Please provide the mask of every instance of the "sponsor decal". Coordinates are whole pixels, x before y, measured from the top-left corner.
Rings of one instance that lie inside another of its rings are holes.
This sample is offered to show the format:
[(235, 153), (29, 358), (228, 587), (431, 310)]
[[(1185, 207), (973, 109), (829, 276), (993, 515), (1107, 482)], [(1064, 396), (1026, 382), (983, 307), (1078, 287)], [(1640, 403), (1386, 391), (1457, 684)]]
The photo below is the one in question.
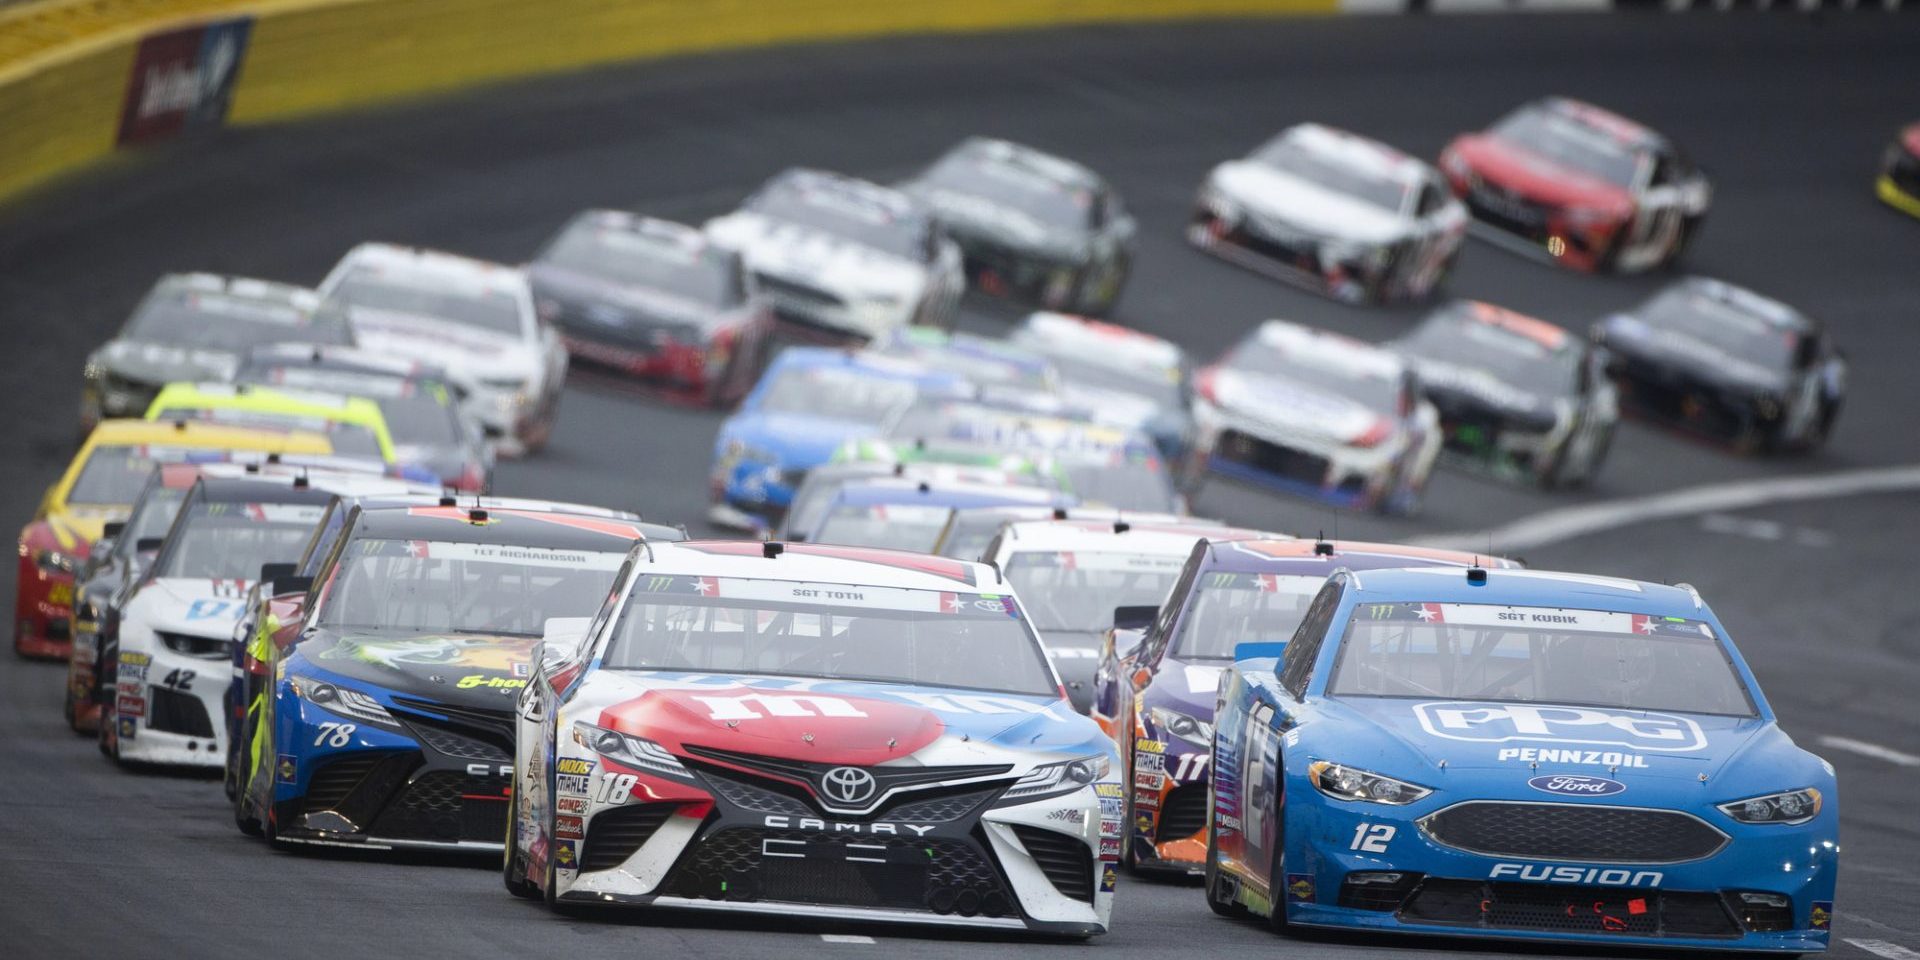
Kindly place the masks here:
[(1139, 808), (1155, 810), (1159, 809), (1161, 802), (1161, 795), (1157, 792), (1137, 791), (1134, 797), (1134, 805)]
[(130, 718), (122, 718), (118, 720), (118, 736), (122, 739), (128, 740), (135, 739), (137, 735), (137, 725), (136, 721)]
[(591, 776), (587, 775), (557, 774), (555, 778), (556, 792), (563, 796), (570, 796), (587, 797), (591, 796)]
[(584, 775), (593, 773), (595, 761), (580, 758), (562, 757), (555, 762), (555, 773), (562, 774)]
[(1103, 864), (1100, 885), (1101, 892), (1114, 892), (1117, 880), (1117, 868), (1113, 863)]
[(1221, 830), (1237, 832), (1242, 831), (1242, 820), (1237, 816), (1219, 812), (1216, 816), (1216, 823)]
[(1152, 790), (1161, 790), (1165, 780), (1164, 774), (1160, 772), (1154, 772), (1136, 771), (1134, 778), (1134, 784), (1137, 789), (1142, 788)]
[(795, 829), (831, 833), (843, 833), (863, 835), (924, 836), (936, 829), (933, 825), (887, 822), (863, 823), (831, 821), (808, 817), (796, 817), (785, 815), (766, 815), (762, 824), (771, 829)]
[(1137, 814), (1134, 821), (1134, 828), (1136, 833), (1148, 835), (1152, 834), (1156, 818), (1155, 814)]
[(1135, 749), (1138, 754), (1165, 754), (1167, 744), (1163, 741), (1147, 739), (1136, 739)]
[(1124, 800), (1102, 796), (1099, 800), (1102, 818), (1118, 818), (1124, 813)]
[(1315, 889), (1313, 876), (1307, 874), (1287, 874), (1285, 878), (1286, 897), (1289, 903), (1315, 903)]
[(1430, 735), (1450, 740), (1478, 742), (1539, 741), (1607, 745), (1656, 752), (1692, 752), (1706, 747), (1705, 734), (1696, 722), (1686, 717), (1649, 711), (1615, 711), (1584, 707), (1542, 706), (1523, 704), (1494, 704), (1456, 701), (1421, 703), (1413, 708), (1423, 729)]
[(555, 840), (552, 849), (553, 862), (557, 870), (573, 871), (578, 869), (578, 862), (576, 841), (568, 840)]
[(477, 674), (471, 674), (461, 677), (456, 684), (458, 689), (473, 689), (478, 688), (501, 689), (512, 689), (525, 688), (527, 681), (523, 679), (496, 677), (489, 677)]
[(1829, 901), (1815, 901), (1812, 905), (1810, 916), (1810, 928), (1817, 930), (1829, 930), (1831, 926), (1833, 903)]
[(146, 700), (141, 697), (119, 694), (116, 699), (116, 712), (122, 716), (130, 718), (137, 718), (144, 717), (146, 712)]
[(1498, 753), (1497, 759), (1501, 761), (1515, 760), (1528, 763), (1561, 763), (1604, 766), (1611, 768), (1648, 768), (1647, 758), (1641, 755), (1617, 752), (1572, 749), (1530, 748), (1502, 748)]
[(136, 51), (121, 112), (117, 141), (121, 146), (167, 139), (192, 128), (214, 127), (224, 122), (249, 39), (253, 19), (242, 17), (154, 34), (142, 39)]
[(123, 651), (118, 654), (118, 661), (122, 668), (129, 666), (147, 666), (151, 661), (151, 656), (147, 653)]
[(1556, 795), (1602, 797), (1623, 793), (1627, 788), (1624, 783), (1603, 777), (1555, 774), (1533, 777), (1527, 781), (1529, 788)]
[(1086, 820), (1086, 810), (1077, 808), (1059, 809), (1051, 811), (1045, 816), (1048, 821), (1062, 822), (1078, 825), (1083, 825)]
[(193, 601), (188, 607), (184, 615), (184, 620), (191, 621), (220, 618), (232, 619), (237, 617), (242, 613), (244, 608), (238, 601), (204, 598)]
[(1121, 853), (1121, 840), (1117, 838), (1102, 838), (1100, 842), (1100, 858), (1118, 858)]
[(1664, 875), (1661, 871), (1634, 870), (1625, 868), (1593, 868), (1539, 864), (1497, 863), (1491, 869), (1489, 879), (1514, 879), (1526, 881), (1620, 887), (1660, 886)]
[(1163, 774), (1165, 770), (1165, 758), (1162, 754), (1146, 753), (1137, 753), (1134, 759), (1136, 772)]
[(584, 825), (583, 818), (576, 816), (555, 816), (554, 837), (564, 840), (579, 840), (584, 838)]
[(291, 784), (297, 782), (297, 760), (293, 755), (281, 754), (277, 758), (276, 771), (277, 782)]
[(1092, 785), (1097, 796), (1104, 799), (1120, 799), (1124, 797), (1124, 791), (1120, 784), (1105, 782)]
[(556, 798), (555, 807), (557, 813), (562, 815), (583, 816), (589, 810), (589, 803), (587, 798), (564, 796)]

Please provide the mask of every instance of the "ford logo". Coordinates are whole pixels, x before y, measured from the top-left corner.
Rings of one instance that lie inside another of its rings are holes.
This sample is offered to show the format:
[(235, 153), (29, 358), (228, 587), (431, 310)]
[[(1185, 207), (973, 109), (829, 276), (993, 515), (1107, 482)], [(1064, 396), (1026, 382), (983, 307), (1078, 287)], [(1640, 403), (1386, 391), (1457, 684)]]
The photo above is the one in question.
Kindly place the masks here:
[(1535, 776), (1526, 782), (1533, 789), (1552, 794), (1567, 796), (1602, 797), (1619, 794), (1627, 789), (1625, 784), (1608, 778), (1580, 775), (1556, 775)]

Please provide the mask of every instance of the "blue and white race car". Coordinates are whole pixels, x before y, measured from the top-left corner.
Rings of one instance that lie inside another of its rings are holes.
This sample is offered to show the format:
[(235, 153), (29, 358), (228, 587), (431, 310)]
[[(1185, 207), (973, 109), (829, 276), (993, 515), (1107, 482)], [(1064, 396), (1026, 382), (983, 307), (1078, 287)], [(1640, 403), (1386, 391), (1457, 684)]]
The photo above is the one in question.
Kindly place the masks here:
[(1833, 768), (1786, 736), (1725, 629), (1693, 589), (1562, 573), (1429, 567), (1333, 574), (1288, 642), (1241, 643), (1222, 685), (1214, 755), (1206, 899), (1219, 914), (1266, 914), (1277, 929), (1290, 924), (1446, 935), (1745, 951), (1815, 952), (1828, 946), (1838, 863), (1838, 811)]
[(775, 527), (808, 469), (827, 463), (847, 440), (880, 435), (925, 392), (937, 395), (963, 395), (973, 388), (958, 374), (933, 370), (916, 362), (876, 354), (821, 347), (792, 347), (781, 352), (716, 436), (709, 521), (721, 526), (760, 532)]

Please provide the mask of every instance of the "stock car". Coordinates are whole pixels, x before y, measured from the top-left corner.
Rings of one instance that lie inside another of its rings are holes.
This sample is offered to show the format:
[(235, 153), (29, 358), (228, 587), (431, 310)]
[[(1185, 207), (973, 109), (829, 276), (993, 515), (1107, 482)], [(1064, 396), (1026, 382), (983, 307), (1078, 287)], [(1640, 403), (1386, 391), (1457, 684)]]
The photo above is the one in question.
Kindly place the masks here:
[(829, 461), (847, 440), (882, 434), (923, 392), (954, 396), (972, 391), (966, 379), (910, 361), (869, 352), (797, 345), (782, 351), (717, 435), (710, 478), (710, 521), (723, 527), (759, 531), (777, 527), (806, 472)]
[(401, 463), (383, 414), (373, 400), (337, 394), (232, 383), (174, 383), (162, 388), (144, 415), (153, 422), (201, 421), (268, 430), (301, 431), (325, 434), (336, 456), (384, 465), (395, 472), (421, 480), (438, 480), (424, 466)]
[(1483, 302), (1458, 300), (1431, 313), (1409, 333), (1384, 345), (1414, 367), (1423, 396), (1435, 406), (1443, 438), (1442, 459), (1548, 487), (1590, 483), (1608, 451), (1619, 417), (1617, 392), (1606, 372), (1606, 353), (1554, 324)]
[(781, 320), (830, 340), (871, 341), (906, 325), (952, 326), (964, 284), (960, 250), (940, 232), (929, 211), (921, 203), (893, 189), (838, 174), (806, 169), (791, 169), (774, 176), (735, 211), (706, 223), (705, 232), (716, 245), (740, 251), (759, 291)]
[(444, 370), (409, 360), (387, 358), (361, 349), (279, 345), (252, 351), (233, 378), (235, 382), (364, 397), (375, 402), (389, 431), (398, 461), (419, 465), (435, 474), (444, 485), (463, 492), (480, 492), (490, 485), (495, 458), (478, 425), (463, 408), (462, 399), (471, 388), (452, 379)]
[(1023, 145), (986, 137), (968, 137), (898, 188), (928, 204), (962, 252), (967, 276), (979, 290), (1052, 308), (1102, 314), (1110, 310), (1129, 274), (1136, 223), (1115, 192), (1101, 177), (1079, 164)]
[(663, 387), (668, 393), (715, 407), (734, 403), (749, 389), (767, 358), (773, 315), (755, 295), (739, 253), (714, 245), (696, 228), (623, 211), (590, 210), (573, 217), (526, 268), (537, 313), (559, 330), (573, 361), (608, 369)]
[(954, 332), (922, 327), (903, 328), (874, 343), (871, 348), (877, 352), (920, 362), (932, 369), (943, 370), (966, 378), (988, 395), (1010, 404), (1048, 409), (1058, 407), (1059, 378), (1056, 369), (1048, 359), (1004, 340), (965, 332)]
[(525, 274), (517, 268), (438, 251), (368, 242), (352, 248), (333, 268), (318, 289), (329, 307), (344, 310), (359, 345), (375, 353), (442, 366), (471, 385), (466, 407), (502, 456), (521, 456), (541, 449), (551, 434), (568, 366), (568, 354), (559, 334), (536, 314)]
[(1321, 585), (1335, 570), (1370, 571), (1386, 568), (1433, 566), (1459, 571), (1479, 563), (1505, 568), (1512, 562), (1457, 552), (1397, 545), (1323, 540), (1210, 538), (1195, 544), (1172, 592), (1135, 643), (1122, 651), (1119, 633), (1105, 651), (1096, 674), (1093, 715), (1119, 742), (1128, 773), (1126, 864), (1146, 873), (1199, 873), (1203, 868), (1207, 846), (1209, 775), (1218, 683), (1239, 642), (1274, 642), (1292, 636)]
[(1849, 365), (1821, 323), (1778, 301), (1723, 281), (1691, 277), (1673, 282), (1636, 307), (1600, 320), (1589, 333), (1609, 354), (1608, 368), (1626, 412), (1726, 442), (1745, 452), (1807, 452), (1824, 445), (1845, 400)]
[(977, 556), (1001, 570), (1022, 601), (1078, 712), (1091, 712), (1098, 663), (1123, 609), (1157, 608), (1163, 605), (1196, 542), (1203, 539), (1232, 537), (1237, 532), (1213, 521), (1157, 520), (1118, 515), (1111, 519), (1059, 518), (1004, 521)]
[(944, 471), (930, 470), (921, 473), (856, 480), (843, 485), (828, 498), (817, 524), (805, 531), (807, 541), (857, 546), (883, 547), (929, 553), (936, 545), (953, 512), (958, 509), (1005, 506), (1067, 507), (1074, 498), (1057, 490), (1017, 485), (1006, 475), (973, 468)]
[(75, 578), (108, 522), (123, 521), (155, 464), (180, 461), (196, 455), (212, 456), (227, 450), (280, 451), (315, 454), (329, 454), (332, 448), (326, 437), (310, 433), (273, 432), (186, 421), (163, 423), (119, 419), (103, 421), (90, 433), (59, 479), (46, 490), (33, 516), (19, 534), (14, 646), (17, 656), (62, 659), (70, 656)]
[(1163, 460), (1172, 463), (1182, 462), (1190, 445), (1193, 430), (1188, 358), (1182, 348), (1170, 341), (1108, 322), (1043, 310), (1030, 315), (1011, 331), (1008, 338), (1018, 346), (1047, 358), (1058, 370), (1059, 391), (1069, 408), (1082, 411), (1094, 422), (1143, 432), (1152, 438)]
[(1217, 913), (1266, 915), (1274, 925), (1585, 944), (1607, 952), (1635, 947), (1799, 954), (1828, 946), (1839, 853), (1838, 799), (1833, 767), (1788, 738), (1722, 624), (1692, 588), (1572, 574), (1428, 568), (1336, 573), (1313, 600), (1305, 622), (1289, 641), (1242, 644), (1220, 693), (1206, 896)]
[(630, 545), (645, 538), (635, 522), (555, 510), (417, 505), (350, 509), (332, 548), (311, 579), (307, 612), (294, 642), (257, 644), (254, 649), (270, 658), (261, 671), (264, 696), (248, 711), (246, 771), (235, 793), (235, 821), (241, 831), (280, 844), (352, 845), (370, 849), (421, 848), (497, 853), (505, 833), (513, 744), (513, 698), (528, 684), (535, 649), (548, 618), (589, 616), (604, 600)]
[(1911, 216), (1920, 217), (1920, 122), (1903, 128), (1885, 150), (1876, 182), (1876, 194), (1884, 203)]
[(1308, 123), (1287, 128), (1246, 157), (1214, 167), (1200, 189), (1188, 233), (1190, 244), (1238, 264), (1351, 303), (1377, 303), (1426, 297), (1440, 283), (1456, 257), (1467, 230), (1468, 213), (1433, 167), (1382, 143), (1324, 125)]
[(1091, 721), (1073, 712), (1017, 600), (986, 565), (886, 550), (809, 544), (691, 541), (633, 550), (608, 602), (591, 621), (552, 625), (517, 708), (512, 810), (503, 875), (508, 891), (557, 906), (672, 907), (865, 921), (923, 923), (1083, 937), (1105, 933), (1112, 910), (1120, 794), (1114, 746)]
[(140, 417), (163, 385), (183, 381), (217, 381), (232, 378), (247, 348), (271, 343), (350, 344), (352, 332), (339, 314), (317, 310), (319, 300), (313, 290), (275, 282), (205, 273), (166, 274), (150, 290), (115, 336), (88, 355), (84, 369), (80, 419), (82, 436), (104, 417)]
[(1208, 524), (1216, 522), (1196, 517), (1146, 511), (1124, 510), (1102, 506), (1077, 506), (1072, 508), (1027, 506), (966, 508), (953, 511), (932, 552), (941, 556), (970, 561), (983, 559), (988, 545), (1005, 525), (1015, 522), (1052, 519), (1057, 520), (1093, 521), (1110, 524), (1123, 519), (1133, 524)]
[(1664, 136), (1638, 123), (1598, 107), (1563, 97), (1548, 97), (1522, 105), (1484, 131), (1458, 136), (1440, 155), (1440, 165), (1454, 193), (1463, 199), (1473, 218), (1472, 231), (1481, 238), (1582, 271), (1642, 272), (1679, 259), (1709, 211), (1712, 192), (1708, 179)]
[(1346, 506), (1399, 514), (1416, 513), (1443, 440), (1436, 408), (1419, 394), (1417, 380), (1406, 362), (1387, 350), (1349, 337), (1272, 319), (1254, 330), (1218, 361), (1196, 376), (1195, 444), (1183, 477), (1189, 493), (1198, 490), (1210, 472)]

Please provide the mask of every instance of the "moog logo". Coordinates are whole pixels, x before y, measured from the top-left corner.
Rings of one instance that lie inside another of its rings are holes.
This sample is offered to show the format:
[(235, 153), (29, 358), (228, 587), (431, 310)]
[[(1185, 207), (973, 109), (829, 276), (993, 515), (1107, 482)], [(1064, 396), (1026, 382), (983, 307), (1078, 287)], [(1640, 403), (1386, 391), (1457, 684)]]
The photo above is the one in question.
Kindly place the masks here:
[(1612, 711), (1593, 708), (1463, 702), (1431, 702), (1413, 707), (1423, 730), (1434, 736), (1452, 740), (1481, 742), (1534, 741), (1617, 745), (1645, 751), (1684, 752), (1700, 750), (1707, 745), (1704, 733), (1696, 722), (1686, 717), (1645, 711)]
[(1531, 778), (1527, 782), (1531, 788), (1547, 793), (1566, 796), (1606, 797), (1621, 793), (1627, 789), (1625, 784), (1608, 778), (1580, 775), (1548, 775)]

